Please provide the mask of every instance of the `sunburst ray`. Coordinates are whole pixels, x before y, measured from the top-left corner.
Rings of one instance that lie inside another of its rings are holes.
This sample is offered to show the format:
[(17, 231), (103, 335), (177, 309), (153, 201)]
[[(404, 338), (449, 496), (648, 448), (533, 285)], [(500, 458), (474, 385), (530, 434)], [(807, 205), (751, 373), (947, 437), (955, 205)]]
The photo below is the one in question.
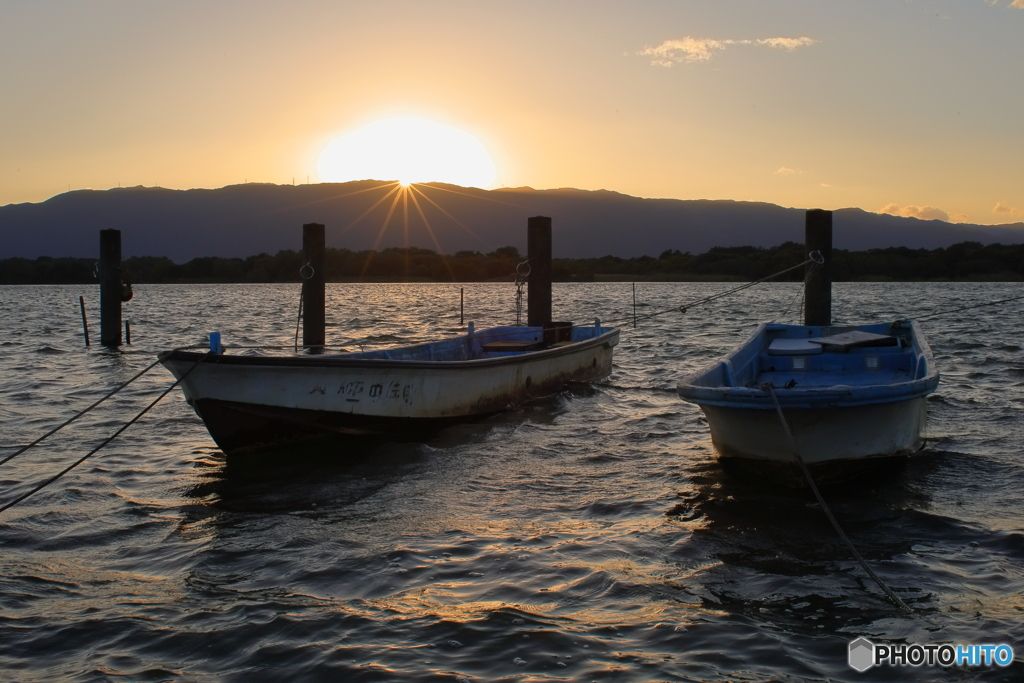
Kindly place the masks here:
[(462, 223), (424, 193), (417, 186), (409, 186), (415, 191), (419, 193), (425, 200), (429, 202), (453, 221), (482, 243), (486, 244), (482, 238)]
[(438, 240), (415, 195), (410, 192), (409, 195), (421, 219), (445, 266), (453, 282), (456, 278), (454, 272), (447, 258), (444, 253)]
[(402, 186), (396, 182), (395, 185), (389, 193), (382, 197), (358, 217), (352, 221), (343, 229), (336, 234), (340, 236), (356, 225), (361, 220), (393, 194), (401, 190)]

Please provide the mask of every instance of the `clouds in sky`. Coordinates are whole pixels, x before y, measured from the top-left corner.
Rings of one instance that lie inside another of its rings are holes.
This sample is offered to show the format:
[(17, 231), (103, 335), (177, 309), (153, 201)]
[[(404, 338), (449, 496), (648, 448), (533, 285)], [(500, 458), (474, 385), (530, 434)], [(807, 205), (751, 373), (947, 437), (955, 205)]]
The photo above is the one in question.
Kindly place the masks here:
[(799, 169), (785, 167), (784, 166), (775, 171), (775, 175), (796, 175), (803, 174), (803, 170)]
[(949, 222), (967, 222), (970, 218), (965, 214), (950, 214), (943, 210), (935, 207), (910, 205), (902, 207), (894, 203), (890, 203), (881, 209), (878, 213), (917, 218), (923, 220), (939, 220)]
[(1013, 1), (1010, 6), (1020, 9), (1024, 9), (1024, 0), (1013, 0)]
[[(998, 202), (992, 210), (994, 214), (1010, 217), (1024, 217), (1024, 208), (1013, 207), (1006, 205), (1002, 202)], [(1017, 0), (1017, 2), (1024, 4), (1024, 0)]]
[[(667, 40), (655, 47), (648, 47), (636, 54), (651, 57), (653, 65), (669, 67), (676, 63), (688, 63), (709, 61), (715, 54), (733, 45), (744, 45), (763, 46), (790, 51), (817, 43), (818, 41), (808, 37), (788, 38), (780, 37), (750, 40), (746, 39), (740, 40), (728, 39), (722, 40), (687, 37), (680, 39)], [(1014, 0), (1023, 4), (1024, 0)]]

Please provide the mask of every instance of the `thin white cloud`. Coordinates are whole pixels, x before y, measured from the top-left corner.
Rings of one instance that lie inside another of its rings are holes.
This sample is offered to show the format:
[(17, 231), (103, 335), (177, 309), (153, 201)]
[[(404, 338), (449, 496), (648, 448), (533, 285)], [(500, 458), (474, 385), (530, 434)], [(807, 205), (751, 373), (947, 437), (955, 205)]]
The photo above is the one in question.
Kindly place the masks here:
[(773, 172), (778, 175), (796, 175), (803, 174), (803, 170), (799, 169), (784, 167), (784, 166)]
[[(804, 47), (812, 45), (820, 41), (807, 37), (791, 38), (778, 37), (774, 38), (761, 39), (756, 41), (756, 44), (793, 51), (800, 47)], [(750, 41), (741, 41), (745, 44)]]
[(680, 39), (667, 40), (655, 47), (648, 47), (636, 54), (651, 57), (653, 65), (669, 67), (676, 63), (689, 63), (709, 61), (714, 55), (732, 45), (744, 45), (763, 46), (791, 51), (820, 42), (808, 37), (788, 38), (782, 37), (751, 40), (738, 40), (730, 39), (722, 40), (687, 37)]
[[(1006, 205), (1002, 202), (998, 202), (992, 210), (993, 213), (1004, 216), (1015, 217), (1024, 216), (1024, 208), (1013, 207)], [(1018, 0), (1023, 3), (1024, 3), (1024, 0)]]
[(667, 40), (657, 47), (649, 47), (638, 53), (639, 55), (652, 57), (652, 64), (660, 66), (670, 67), (673, 63), (706, 61), (711, 59), (714, 50), (724, 49), (725, 44), (721, 41), (706, 39), (696, 39), (688, 36), (678, 40)]

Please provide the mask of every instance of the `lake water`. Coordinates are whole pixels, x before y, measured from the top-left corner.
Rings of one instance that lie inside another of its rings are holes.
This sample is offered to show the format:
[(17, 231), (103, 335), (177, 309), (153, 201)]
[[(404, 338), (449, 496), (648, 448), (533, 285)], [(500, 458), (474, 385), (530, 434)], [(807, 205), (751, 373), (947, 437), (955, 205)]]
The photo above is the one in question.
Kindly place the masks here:
[[(857, 565), (810, 496), (728, 476), (717, 465), (702, 414), (673, 393), (679, 377), (737, 344), (756, 324), (798, 307), (798, 284), (762, 285), (704, 308), (664, 315), (624, 328), (611, 376), (478, 423), (451, 428), (424, 442), (363, 441), (227, 463), (177, 389), (116, 440), (62, 479), (0, 516), (0, 681), (1024, 681), (1024, 429), (1024, 323), (1019, 302), (955, 313), (923, 323), (944, 379), (930, 400), (929, 446), (903, 470), (853, 487), (824, 491), (832, 509), (867, 562), (915, 611), (901, 615)], [(0, 287), (0, 457), (35, 439), (151, 363), (160, 349), (205, 343), (207, 331), (221, 331), (227, 346), (291, 345), (294, 338), (298, 285), (140, 285), (124, 312), (132, 325), (133, 345), (118, 352), (83, 346), (77, 296), (86, 294), (94, 341), (99, 337), (96, 287)], [(351, 349), (455, 335), (459, 332), (459, 285), (411, 284), (328, 285), (328, 342)], [(159, 366), (81, 420), (0, 468), (0, 506), (95, 447), (172, 382)], [(833, 287), (837, 323), (926, 315), (1024, 293), (1021, 283), (841, 284)], [(1011, 667), (873, 668), (860, 675), (847, 665), (847, 644), (861, 634), (879, 643), (1011, 644), (1018, 652)], [(555, 285), (554, 318), (579, 322), (623, 320), (632, 314), (632, 287), (620, 283)], [(512, 284), (467, 284), (465, 316), (479, 327), (515, 322)], [(724, 283), (643, 283), (636, 288), (641, 315), (730, 288)]]

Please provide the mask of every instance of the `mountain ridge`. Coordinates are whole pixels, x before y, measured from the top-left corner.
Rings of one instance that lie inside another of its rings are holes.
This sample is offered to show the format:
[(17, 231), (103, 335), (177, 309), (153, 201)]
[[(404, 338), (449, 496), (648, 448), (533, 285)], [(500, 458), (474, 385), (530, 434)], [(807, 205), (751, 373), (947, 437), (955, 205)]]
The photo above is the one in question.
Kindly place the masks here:
[[(182, 262), (201, 256), (239, 257), (301, 248), (301, 224), (315, 222), (327, 225), (327, 246), (359, 250), (412, 245), (450, 254), (465, 250), (487, 252), (508, 244), (526, 252), (526, 218), (535, 215), (552, 216), (554, 256), (573, 258), (656, 255), (668, 249), (700, 253), (717, 246), (774, 246), (787, 241), (803, 241), (804, 209), (740, 200), (641, 198), (609, 190), (506, 188), (483, 190), (439, 183), (418, 184), (404, 197), (383, 180), (305, 185), (245, 184), (183, 190), (140, 186), (102, 190), (74, 190), (37, 203), (9, 204), (0, 208), (0, 258), (51, 256), (93, 257), (98, 249), (98, 229), (121, 229), (123, 257), (156, 255)], [(834, 246), (854, 250), (898, 246), (932, 249), (964, 241), (1024, 243), (1024, 223), (983, 226), (876, 214), (856, 208), (834, 210)]]

